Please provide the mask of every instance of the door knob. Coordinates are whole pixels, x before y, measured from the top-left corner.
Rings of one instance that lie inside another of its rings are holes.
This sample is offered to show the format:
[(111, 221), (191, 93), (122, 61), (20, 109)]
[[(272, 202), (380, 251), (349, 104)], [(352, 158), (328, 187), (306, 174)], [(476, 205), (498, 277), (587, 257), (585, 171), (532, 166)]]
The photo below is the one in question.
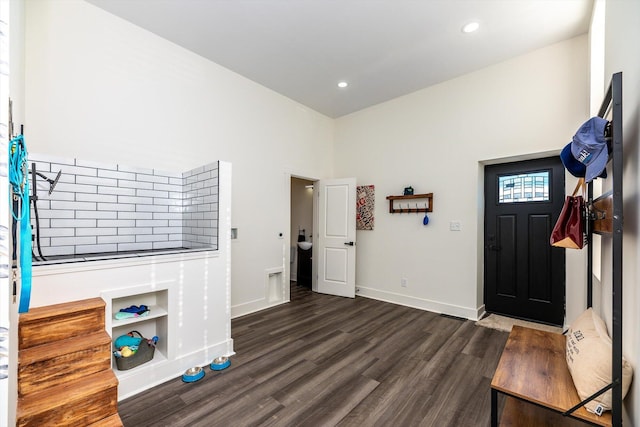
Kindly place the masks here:
[(354, 242), (352, 241), (348, 242), (346, 242), (343, 244), (350, 246), (354, 246)]

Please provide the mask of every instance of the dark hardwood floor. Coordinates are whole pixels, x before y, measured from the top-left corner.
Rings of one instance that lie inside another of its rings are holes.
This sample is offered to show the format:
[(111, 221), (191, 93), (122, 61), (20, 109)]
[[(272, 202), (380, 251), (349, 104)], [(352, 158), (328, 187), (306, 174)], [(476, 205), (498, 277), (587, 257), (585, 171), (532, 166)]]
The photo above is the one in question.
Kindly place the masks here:
[(490, 426), (490, 382), (508, 334), (477, 326), (473, 322), (360, 297), (349, 299), (318, 294), (294, 285), (291, 289), (291, 303), (232, 320), (232, 333), (236, 354), (231, 359), (231, 366), (224, 371), (211, 371), (207, 365), (205, 378), (195, 383), (185, 383), (177, 378), (119, 403), (119, 412), (125, 426), (456, 426)]

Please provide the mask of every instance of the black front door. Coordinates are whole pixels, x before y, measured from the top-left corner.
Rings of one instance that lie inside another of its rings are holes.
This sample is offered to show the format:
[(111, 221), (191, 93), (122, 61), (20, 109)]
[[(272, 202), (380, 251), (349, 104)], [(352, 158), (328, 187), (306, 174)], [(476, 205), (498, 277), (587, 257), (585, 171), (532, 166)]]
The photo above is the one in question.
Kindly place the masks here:
[(485, 269), (485, 310), (490, 312), (562, 326), (564, 316), (565, 284), (565, 249), (551, 247), (549, 242), (550, 234), (562, 208), (564, 199), (564, 168), (558, 157), (487, 166), (485, 170)]

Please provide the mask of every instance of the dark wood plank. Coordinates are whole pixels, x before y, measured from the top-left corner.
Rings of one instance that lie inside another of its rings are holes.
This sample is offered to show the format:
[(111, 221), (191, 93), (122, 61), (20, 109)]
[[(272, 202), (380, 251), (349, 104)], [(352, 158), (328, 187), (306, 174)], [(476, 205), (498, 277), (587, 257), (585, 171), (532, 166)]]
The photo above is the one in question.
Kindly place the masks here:
[(427, 426), (488, 426), (490, 417), (490, 382), (508, 334), (476, 326), (473, 322), (365, 298), (349, 299), (313, 293), (309, 289), (292, 285), (290, 303), (232, 320), (235, 355), (230, 368), (215, 373), (206, 368), (206, 377), (195, 383), (185, 384), (178, 378), (121, 402), (119, 412), (125, 426), (302, 426), (422, 425)]

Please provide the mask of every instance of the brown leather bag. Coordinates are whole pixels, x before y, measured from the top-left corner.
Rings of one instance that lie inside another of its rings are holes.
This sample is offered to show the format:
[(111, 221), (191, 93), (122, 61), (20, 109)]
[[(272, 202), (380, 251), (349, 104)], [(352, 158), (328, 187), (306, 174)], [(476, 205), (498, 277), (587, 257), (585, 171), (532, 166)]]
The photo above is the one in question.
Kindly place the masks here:
[[(551, 233), (550, 242), (552, 246), (575, 249), (582, 249), (585, 242), (585, 203), (583, 195), (585, 188), (584, 178), (580, 178), (572, 195), (566, 197), (561, 213)], [(579, 189), (582, 189), (582, 194), (577, 195)]]

